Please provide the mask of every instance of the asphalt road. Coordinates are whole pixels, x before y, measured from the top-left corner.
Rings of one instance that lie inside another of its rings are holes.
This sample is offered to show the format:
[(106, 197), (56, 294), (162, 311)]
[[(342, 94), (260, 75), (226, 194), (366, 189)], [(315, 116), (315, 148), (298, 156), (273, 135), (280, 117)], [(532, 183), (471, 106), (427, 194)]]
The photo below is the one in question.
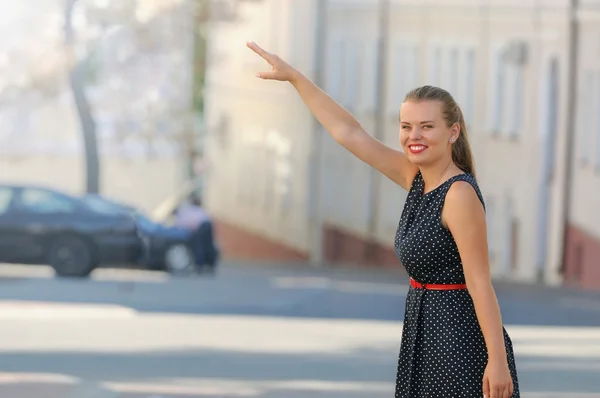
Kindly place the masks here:
[[(0, 266), (0, 396), (15, 398), (207, 398), (251, 397), (268, 398), (320, 397), (325, 398), (393, 398), (396, 363), (401, 331), (406, 281), (401, 275), (381, 272), (336, 271), (244, 265), (224, 267), (216, 277), (171, 278), (161, 273), (109, 270), (97, 271), (91, 280), (54, 279), (50, 270), (42, 267)], [(524, 398), (600, 398), (600, 294), (572, 292), (535, 286), (497, 283), (505, 326), (513, 339)]]

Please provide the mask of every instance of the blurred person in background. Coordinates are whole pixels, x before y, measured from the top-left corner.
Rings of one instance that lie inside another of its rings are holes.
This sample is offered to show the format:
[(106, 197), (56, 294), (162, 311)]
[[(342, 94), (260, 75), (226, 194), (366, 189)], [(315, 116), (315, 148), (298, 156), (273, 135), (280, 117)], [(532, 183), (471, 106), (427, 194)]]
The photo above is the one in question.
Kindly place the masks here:
[(211, 274), (215, 274), (219, 254), (218, 249), (215, 244), (213, 223), (209, 215), (203, 207), (200, 199), (193, 195), (188, 202), (182, 204), (176, 209), (175, 216), (175, 226), (185, 229), (191, 232), (190, 240), (194, 253), (196, 259), (197, 269), (200, 273), (206, 271)]
[(485, 205), (475, 177), (474, 165), (462, 110), (446, 90), (431, 86), (419, 87), (408, 93), (401, 105), (399, 138), (403, 151), (388, 147), (370, 135), (354, 117), (300, 72), (275, 55), (266, 51), (252, 41), (246, 45), (270, 64), (272, 71), (257, 73), (257, 78), (290, 82), (309, 109), (335, 140), (353, 154), (408, 191), (408, 195), (395, 237), (395, 247), (400, 261), (410, 275), (410, 287), (407, 296), (397, 373), (395, 397), (400, 398), (435, 397), (460, 398), (516, 398), (520, 395), (512, 342), (503, 326), (497, 298), (491, 282), (486, 231)]

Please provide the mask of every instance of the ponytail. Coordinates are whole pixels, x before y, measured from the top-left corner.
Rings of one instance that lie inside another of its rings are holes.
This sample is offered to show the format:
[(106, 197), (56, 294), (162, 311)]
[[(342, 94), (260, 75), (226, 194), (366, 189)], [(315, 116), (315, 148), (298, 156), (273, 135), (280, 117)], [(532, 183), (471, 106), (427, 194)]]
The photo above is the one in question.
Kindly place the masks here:
[(460, 133), (456, 142), (452, 146), (452, 159), (456, 166), (465, 172), (471, 174), (476, 177), (474, 161), (468, 137), (466, 123), (462, 111), (458, 105), (456, 105), (457, 112), (459, 116), (458, 122), (460, 127)]

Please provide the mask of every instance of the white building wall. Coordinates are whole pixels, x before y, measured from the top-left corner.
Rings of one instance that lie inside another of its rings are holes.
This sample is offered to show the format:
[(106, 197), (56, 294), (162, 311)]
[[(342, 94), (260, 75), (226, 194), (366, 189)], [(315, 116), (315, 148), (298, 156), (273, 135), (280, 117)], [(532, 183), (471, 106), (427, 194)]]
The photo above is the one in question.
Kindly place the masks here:
[[(488, 205), (489, 238), (493, 268), (496, 274), (522, 279), (536, 279), (538, 258), (545, 258), (542, 266), (551, 280), (557, 276), (562, 244), (562, 222), (561, 215), (566, 127), (566, 100), (568, 69), (568, 0), (522, 1), (441, 1), (437, 2), (392, 1), (385, 114), (387, 123), (383, 141), (398, 149), (398, 110), (405, 93), (418, 85), (437, 84), (451, 91), (464, 109), (476, 161), (478, 178)], [(316, 21), (313, 1), (280, 1), (280, 40), (276, 41), (268, 32), (276, 26), (269, 23), (274, 1), (245, 6), (244, 22), (235, 26), (215, 27), (212, 58), (219, 59), (215, 51), (221, 51), (220, 63), (210, 69), (208, 97), (209, 120), (216, 133), (220, 114), (229, 113), (228, 146), (218, 144), (220, 135), (213, 134), (213, 154), (219, 165), (212, 178), (211, 208), (222, 217), (304, 250), (308, 248), (306, 206), (308, 180), (306, 160), (311, 147), (312, 118), (289, 85), (252, 80), (252, 73), (265, 65), (242, 45), (248, 37), (291, 60), (310, 76), (313, 63), (314, 28), (298, 32), (298, 24)], [(351, 110), (369, 131), (373, 131), (375, 119), (374, 96), (376, 69), (368, 60), (376, 59), (377, 19), (377, 2), (366, 0), (331, 0), (328, 18), (326, 91)], [(366, 239), (368, 233), (370, 169), (325, 135), (324, 185), (323, 200), (326, 222)], [(240, 166), (239, 162), (249, 150), (248, 137), (255, 137), (255, 151), (264, 146), (264, 136), (269, 129), (277, 129), (296, 157), (292, 163), (293, 200), (287, 217), (281, 217), (279, 200), (268, 195), (264, 181), (269, 169), (261, 157), (250, 166)], [(542, 141), (546, 115), (540, 102), (546, 92), (547, 72), (552, 58), (557, 60), (559, 98), (554, 149), (556, 154), (548, 187), (548, 211), (540, 216), (538, 205), (543, 163)], [(383, 178), (376, 240), (390, 246), (407, 193)], [(501, 65), (498, 60), (500, 47), (514, 40), (523, 42), (528, 49), (524, 65)], [(244, 200), (235, 184), (242, 171), (255, 184)], [(546, 225), (547, 235), (542, 246), (539, 225)], [(512, 238), (513, 220), (517, 220), (516, 239)], [(535, 251), (543, 246), (544, 256)], [(292, 8), (294, 17), (286, 19)], [(241, 131), (254, 130), (254, 135)]]
[[(367, 130), (373, 132), (375, 124), (377, 48), (377, 15), (373, 7), (360, 7), (353, 8), (341, 3), (332, 2), (328, 14), (328, 54), (326, 58), (326, 80), (325, 89), (333, 98), (354, 114)], [(325, 140), (325, 178), (327, 182), (325, 223), (342, 228), (360, 237), (366, 238), (368, 233), (371, 201), (370, 182), (371, 174), (368, 166), (356, 158), (328, 136)]]
[[(390, 120), (383, 141), (398, 148), (398, 109), (405, 93), (418, 85), (431, 84), (442, 86), (452, 93), (464, 109), (477, 166), (478, 179), (490, 206), (490, 243), (494, 273), (532, 279), (536, 276), (535, 248), (537, 243), (537, 189), (540, 161), (538, 130), (540, 126), (539, 93), (544, 83), (541, 79), (550, 57), (556, 56), (560, 65), (560, 93), (566, 92), (566, 60), (568, 47), (567, 2), (540, 4), (519, 2), (519, 8), (505, 2), (492, 4), (490, 8), (475, 7), (473, 2), (459, 2), (421, 5), (397, 2), (393, 8), (390, 37), (388, 87), (386, 110)], [(330, 149), (340, 169), (346, 171), (346, 177), (339, 176), (336, 187), (344, 191), (340, 214), (330, 213), (329, 220), (364, 237), (367, 232), (364, 222), (367, 209), (363, 194), (369, 187), (368, 173), (363, 170), (363, 165), (344, 150), (335, 147)], [(355, 42), (354, 36), (369, 37), (374, 31), (369, 21), (376, 21), (375, 2), (355, 2), (351, 4), (338, 1), (331, 24), (332, 36), (345, 37)], [(378, 238), (383, 243), (390, 244), (406, 194), (386, 180), (382, 189)], [(557, 266), (560, 244), (557, 239), (561, 232), (560, 213), (563, 163), (558, 155), (554, 168), (558, 173), (553, 180), (548, 240), (546, 265)], [(498, 50), (510, 40), (522, 40), (528, 46), (527, 63), (522, 66), (504, 65), (499, 71), (495, 57)], [(558, 117), (559, 132), (564, 138), (565, 116), (563, 111)], [(358, 108), (355, 113), (367, 128), (372, 126)], [(512, 239), (513, 219), (518, 221), (516, 243)], [(502, 87), (501, 103), (495, 104), (496, 87)], [(505, 79), (496, 84), (497, 75), (502, 70)], [(415, 55), (411, 51), (416, 51), (415, 64), (406, 61)], [(563, 110), (566, 99), (563, 95), (561, 104)], [(560, 140), (557, 150), (564, 146)]]
[[(555, 3), (554, 7), (541, 6), (537, 8), (523, 9), (510, 18), (504, 12), (490, 13), (489, 36), (490, 44), (487, 54), (490, 64), (487, 91), (479, 101), (487, 104), (486, 121), (482, 125), (481, 138), (477, 150), (485, 165), (485, 172), (480, 174), (480, 180), (487, 198), (494, 203), (494, 214), (489, 214), (494, 230), (492, 234), (496, 242), (491, 242), (492, 250), (504, 252), (502, 256), (494, 256), (494, 267), (499, 274), (510, 275), (519, 279), (536, 279), (538, 261), (536, 249), (543, 234), (547, 234), (545, 248), (545, 263), (541, 267), (552, 268), (552, 277), (556, 277), (560, 260), (562, 228), (560, 213), (563, 197), (564, 143), (566, 135), (566, 126), (568, 62), (568, 16), (566, 5), (558, 7)], [(539, 212), (544, 144), (543, 138), (547, 133), (544, 118), (549, 116), (543, 107), (550, 62), (555, 57), (559, 65), (558, 106), (559, 111), (555, 122), (557, 137), (550, 138), (555, 154), (549, 191), (545, 195), (550, 197), (548, 209), (543, 216)], [(519, 67), (513, 64), (498, 61), (498, 51), (508, 42), (515, 39), (523, 41), (528, 47), (526, 64)], [(547, 217), (546, 228), (540, 230), (540, 217)], [(515, 230), (518, 237), (515, 244), (511, 244)], [(523, 90), (517, 90), (522, 83)]]
[(577, 99), (578, 115), (576, 133), (573, 137), (575, 141), (575, 155), (573, 159), (573, 175), (572, 196), (569, 217), (572, 222), (591, 236), (600, 240), (600, 178), (600, 7), (600, 1), (594, 0), (581, 1), (581, 10), (579, 14), (581, 21), (581, 42), (579, 54), (579, 64), (578, 77), (579, 83)]
[(217, 24), (211, 26), (208, 71), (206, 79), (206, 114), (209, 138), (208, 149), (212, 171), (206, 182), (206, 204), (216, 217), (300, 250), (307, 251), (309, 243), (308, 214), (309, 157), (314, 123), (310, 114), (289, 84), (261, 80), (253, 76), (255, 72), (269, 70), (269, 66), (245, 46), (246, 41), (252, 40), (271, 52), (278, 54), (312, 78), (313, 70), (314, 1), (267, 0), (254, 4), (246, 4), (241, 7), (240, 22), (233, 24)]

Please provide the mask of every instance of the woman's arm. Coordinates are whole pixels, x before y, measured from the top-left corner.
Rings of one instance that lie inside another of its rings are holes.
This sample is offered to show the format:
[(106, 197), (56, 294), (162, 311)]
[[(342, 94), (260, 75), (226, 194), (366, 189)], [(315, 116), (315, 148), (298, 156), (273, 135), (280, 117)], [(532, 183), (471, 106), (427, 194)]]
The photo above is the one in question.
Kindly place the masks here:
[(267, 52), (254, 43), (247, 43), (250, 48), (264, 59), (273, 67), (273, 71), (258, 73), (258, 77), (272, 80), (289, 81), (297, 91), (303, 101), (316, 118), (335, 140), (358, 158), (376, 169), (393, 181), (408, 191), (419, 168), (410, 162), (404, 153), (389, 147), (376, 139), (365, 130), (354, 116), (350, 113), (299, 71), (283, 61), (276, 55)]
[[(501, 315), (496, 295), (492, 285), (488, 255), (486, 219), (484, 208), (473, 187), (468, 182), (456, 181), (450, 188), (446, 196), (442, 214), (442, 221), (452, 234), (458, 248), (464, 272), (468, 290), (473, 300), (476, 313), (485, 341), (488, 353), (488, 370), (491, 363), (493, 369), (488, 373), (487, 368), (484, 382), (484, 391), (488, 397), (492, 390), (492, 397), (503, 397), (508, 393), (512, 394), (512, 381), (509, 371)], [(498, 396), (495, 391), (501, 391)]]
[(376, 169), (393, 181), (407, 190), (409, 190), (414, 178), (418, 171), (417, 167), (410, 162), (404, 153), (389, 147), (376, 139), (365, 130), (353, 115), (340, 105), (305, 76), (298, 72), (291, 82), (304, 102), (317, 119), (337, 142), (348, 150), (358, 158)]

